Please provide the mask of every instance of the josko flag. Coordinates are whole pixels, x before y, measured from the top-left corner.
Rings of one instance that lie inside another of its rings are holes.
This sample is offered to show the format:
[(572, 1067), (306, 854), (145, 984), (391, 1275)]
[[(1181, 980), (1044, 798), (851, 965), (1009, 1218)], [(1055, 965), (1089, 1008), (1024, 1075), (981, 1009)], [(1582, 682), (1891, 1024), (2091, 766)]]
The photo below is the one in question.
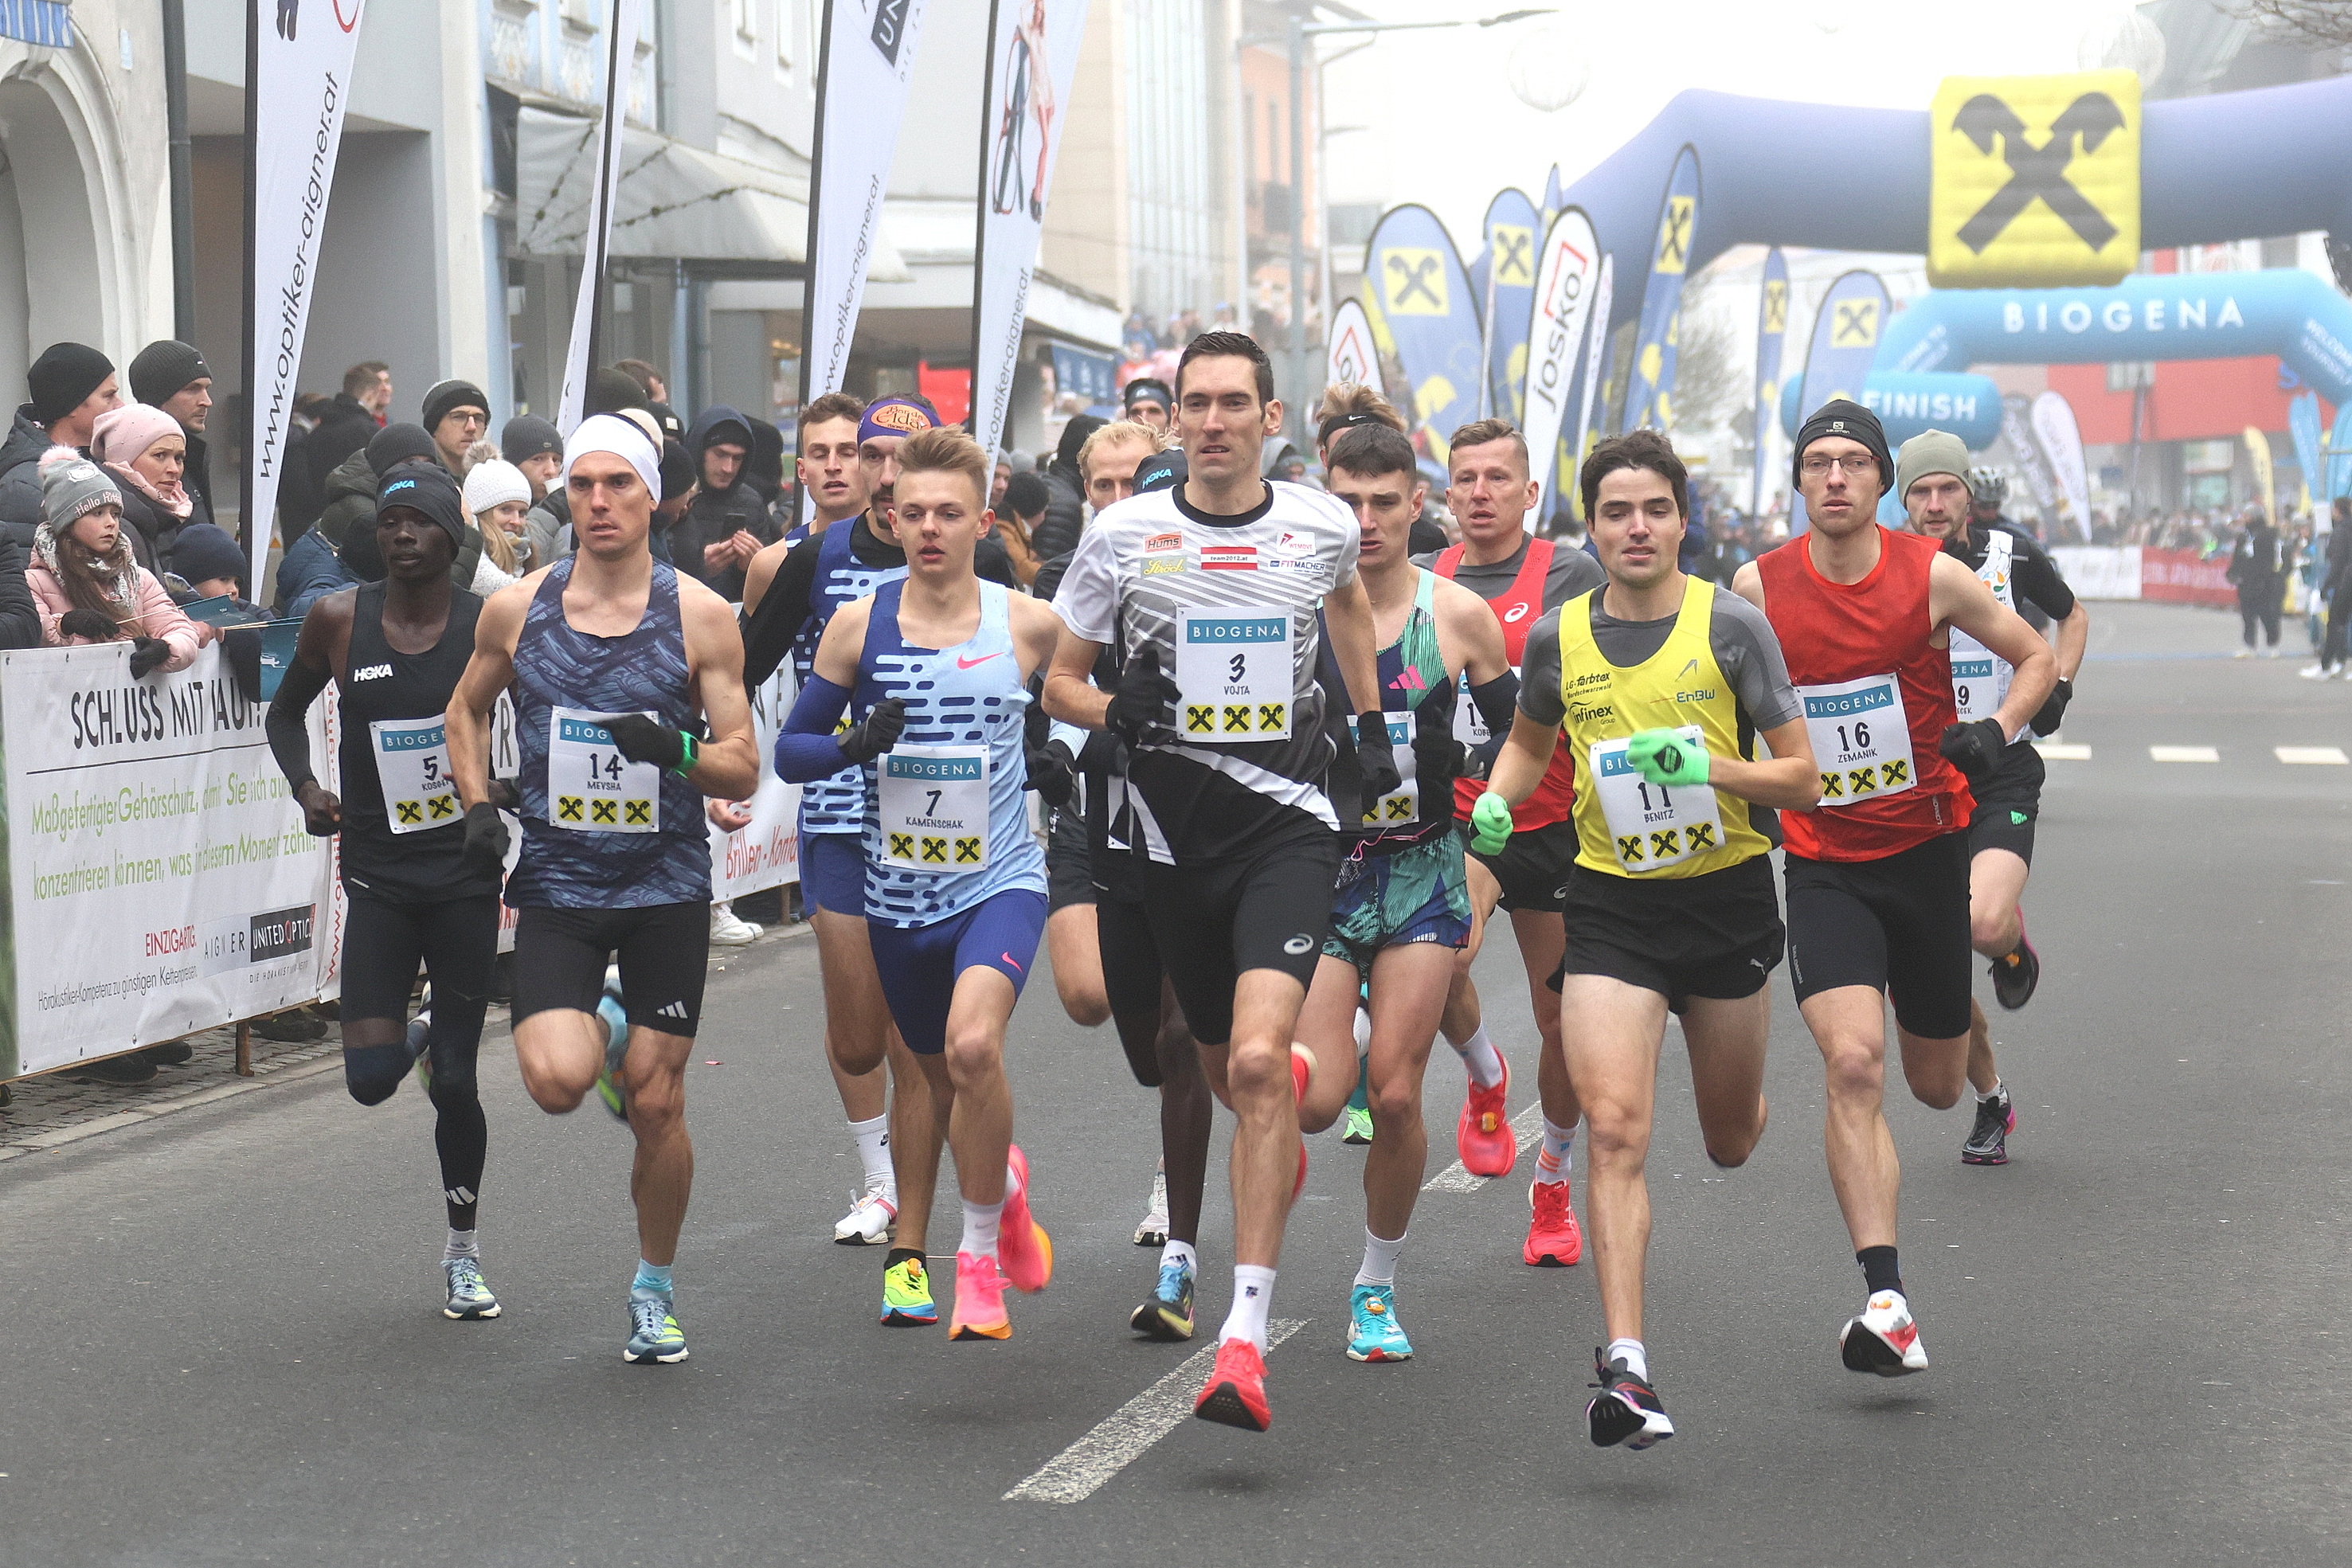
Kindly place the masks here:
[(1576, 396), (1579, 411), (1573, 444), (1562, 444), (1557, 469), (1559, 484), (1568, 494), (1572, 509), (1581, 510), (1580, 496), (1577, 494), (1576, 476), (1595, 438), (1595, 411), (1601, 409), (1613, 316), (1613, 254), (1603, 252), (1591, 313), (1584, 362), (1580, 374), (1580, 390)]
[(1930, 109), (1931, 191), (1927, 277), (1937, 287), (2039, 287), (2116, 284), (2136, 269), (2140, 247), (2140, 81), (2130, 70), (2106, 70), (2050, 77), (1948, 78), (1940, 84)]
[(1518, 423), (1525, 417), (1519, 400), (1524, 382), (1537, 273), (1535, 247), (1542, 231), (1533, 203), (1522, 193), (1512, 188), (1498, 193), (1491, 202), (1484, 222), (1485, 251), (1473, 273), (1473, 284), (1482, 303), (1487, 413)]
[(1759, 322), (1756, 392), (1752, 430), (1754, 476), (1751, 497), (1750, 516), (1762, 513), (1768, 446), (1780, 402), (1780, 371), (1789, 310), (1789, 283), (1786, 258), (1777, 246), (1768, 253), (1763, 272)]
[(336, 0), (297, 28), (291, 5), (278, 5), (277, 26), (266, 25), (261, 0), (249, 0), (247, 16), (246, 322), (244, 383), (247, 388), (244, 534), (256, 589), (264, 580), (275, 505), (284, 465), (330, 197), (349, 99), (364, 0)]
[(981, 134), (984, 153), (975, 241), (972, 431), (982, 448), (994, 451), (1003, 430), (1057, 147), (1065, 122), (1086, 20), (1087, 0), (992, 0), (989, 62)]
[(1542, 487), (1529, 515), (1540, 522), (1558, 508), (1553, 505), (1559, 465), (1553, 459), (1568, 425), (1567, 418), (1587, 336), (1601, 258), (1592, 226), (1582, 210), (1570, 207), (1556, 216), (1542, 242), (1522, 395), (1525, 413), (1524, 430), (1530, 455), (1531, 476)]
[(1410, 389), (1409, 428), (1422, 438), (1417, 444), (1442, 465), (1446, 460), (1453, 431), (1477, 417), (1481, 332), (1475, 298), (1466, 272), (1443, 224), (1427, 207), (1409, 204), (1385, 213), (1368, 244), (1364, 286), (1376, 346), (1399, 362)]
[(1621, 430), (1650, 427), (1670, 431), (1680, 299), (1698, 217), (1700, 172), (1696, 152), (1685, 145), (1678, 154), (1662, 203), (1653, 245)]
[(580, 422), (598, 343), (604, 281), (625, 136), (629, 76), (643, 16), (642, 0), (612, 0), (604, 60), (598, 76), (601, 114), (597, 138), (598, 163), (583, 238), (583, 269), (577, 291), (557, 422), (559, 429), (568, 434)]

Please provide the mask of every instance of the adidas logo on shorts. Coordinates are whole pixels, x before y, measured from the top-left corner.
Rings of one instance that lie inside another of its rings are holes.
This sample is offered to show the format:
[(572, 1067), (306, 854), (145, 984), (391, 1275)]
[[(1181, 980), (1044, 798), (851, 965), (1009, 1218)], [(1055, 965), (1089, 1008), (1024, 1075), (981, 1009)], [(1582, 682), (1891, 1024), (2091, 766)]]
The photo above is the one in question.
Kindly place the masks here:
[(656, 1016), (678, 1019), (683, 1021), (690, 1016), (681, 1001), (673, 1001), (656, 1011)]

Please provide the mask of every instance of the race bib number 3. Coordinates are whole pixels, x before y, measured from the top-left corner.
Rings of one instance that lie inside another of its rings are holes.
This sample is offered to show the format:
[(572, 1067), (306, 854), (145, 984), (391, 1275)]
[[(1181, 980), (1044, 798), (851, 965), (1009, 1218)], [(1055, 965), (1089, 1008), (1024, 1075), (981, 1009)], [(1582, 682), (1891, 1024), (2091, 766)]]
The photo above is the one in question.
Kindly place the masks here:
[[(1364, 829), (1399, 829), (1412, 825), (1419, 816), (1420, 790), (1416, 777), (1416, 759), (1412, 748), (1412, 716), (1409, 713), (1388, 713), (1385, 724), (1400, 779), (1398, 789), (1365, 803), (1362, 817)], [(1359, 721), (1349, 719), (1351, 735)]]
[(1181, 610), (1178, 615), (1175, 679), (1181, 692), (1178, 733), (1187, 743), (1206, 744), (1262, 741), (1289, 738), (1294, 681), (1292, 620), (1286, 609), (1245, 607), (1224, 610)]
[[(1629, 737), (1594, 743), (1590, 753), (1590, 775), (1594, 779), (1617, 862), (1625, 871), (1636, 874), (1657, 871), (1722, 846), (1724, 838), (1715, 790), (1706, 785), (1660, 785), (1646, 780), (1628, 761)], [(1693, 747), (1703, 747), (1703, 731), (1695, 725), (1679, 727), (1675, 733)]]
[(990, 760), (985, 747), (902, 746), (878, 759), (878, 820), (883, 836), (883, 861), (888, 865), (931, 873), (965, 873), (983, 869), (987, 863), (990, 810)]
[(457, 822), (460, 816), (454, 781), (451, 777), (442, 719), (438, 716), (409, 720), (373, 721), (369, 729), (390, 831), (399, 836)]
[(1916, 775), (1906, 711), (1895, 675), (1884, 674), (1839, 684), (1800, 686), (1809, 735), (1820, 771), (1822, 809), (1832, 809), (1908, 790), (1916, 786)]
[(582, 712), (558, 707), (551, 710), (546, 793), (551, 826), (565, 831), (650, 834), (658, 831), (660, 770), (655, 763), (633, 763), (621, 754), (603, 723), (616, 715)]

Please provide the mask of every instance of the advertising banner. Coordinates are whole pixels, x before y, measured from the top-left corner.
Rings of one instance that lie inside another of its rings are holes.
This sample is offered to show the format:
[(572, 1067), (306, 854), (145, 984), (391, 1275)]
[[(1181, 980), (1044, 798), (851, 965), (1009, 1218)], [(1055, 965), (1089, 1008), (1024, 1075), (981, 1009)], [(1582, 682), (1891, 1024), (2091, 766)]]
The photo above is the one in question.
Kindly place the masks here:
[(1475, 298), (1465, 267), (1442, 222), (1426, 207), (1410, 204), (1386, 212), (1368, 243), (1366, 285), (1377, 302), (1377, 313), (1370, 311), (1378, 349), (1395, 357), (1405, 376), (1409, 396), (1402, 411), (1417, 446), (1442, 465), (1447, 461), (1452, 432), (1478, 417), (1481, 335)]
[[(2307, 513), (2314, 511), (2315, 497), (2325, 500), (2322, 456), (2322, 421), (2317, 393), (2307, 391), (2289, 402), (2289, 430), (2301, 474), (2299, 509)], [(2318, 515), (2315, 519), (2318, 531), (2326, 532), (2329, 525), (2325, 505), (2316, 508)]]
[(1380, 389), (1382, 383), (1370, 321), (1360, 302), (1353, 298), (1341, 301), (1334, 315), (1327, 352), (1326, 385), (1353, 383)]
[(596, 135), (597, 163), (583, 240), (583, 254), (556, 423), (567, 434), (581, 420), (597, 349), (604, 281), (624, 142), (630, 76), (642, 17), (642, 0), (612, 0), (606, 22), (605, 52), (598, 75), (601, 116)]
[[(1888, 311), (1888, 292), (1874, 273), (1857, 268), (1840, 276), (1826, 293), (1813, 325), (1801, 381), (1794, 429), (1822, 404), (1840, 396), (1860, 402)], [(1803, 532), (1806, 526), (1801, 498), (1791, 496), (1790, 534)]]
[(2031, 426), (2031, 400), (2021, 394), (2006, 394), (2002, 401), (2002, 434), (2018, 463), (2029, 494), (2039, 512), (2045, 517), (2055, 517), (2058, 494), (2049, 463)]
[(1085, 27), (1087, 0), (992, 0), (981, 136), (982, 157), (976, 231), (973, 326), (972, 433), (982, 448), (994, 452), (1003, 431), (1055, 161)]
[(2352, 402), (2348, 402), (2339, 410), (2327, 447), (2327, 476), (2326, 498), (2330, 504), (2336, 498), (2352, 495)]
[[(2071, 522), (2085, 543), (2090, 539), (2090, 500), (2085, 460), (2076, 418), (2065, 397), (2054, 391), (2044, 391), (2032, 401), (2031, 421), (2035, 436), (2049, 463), (2061, 497), (2071, 515)], [(2055, 528), (2044, 530), (2053, 538), (2063, 537)]]
[(2209, 557), (2195, 550), (2143, 548), (2139, 552), (2142, 567), (2140, 598), (2153, 601), (2188, 603), (2231, 609), (2237, 604), (2236, 589), (2226, 578), (2230, 552), (2223, 550)]
[(326, 215), (345, 117), (364, 0), (338, 0), (315, 9), (310, 26), (296, 27), (292, 5), (277, 5), (275, 26), (264, 24), (262, 0), (248, 0), (247, 11), (247, 144), (243, 386), (247, 387), (243, 529), (253, 584), (264, 582), (278, 491), (282, 475)]
[(1558, 482), (1572, 510), (1581, 506), (1575, 477), (1595, 437), (1595, 417), (1607, 371), (1607, 355), (1613, 299), (1613, 254), (1602, 253), (1586, 339), (1586, 352), (1581, 373), (1581, 391), (1578, 397), (1579, 413), (1573, 444), (1563, 448)]
[[(331, 879), (328, 842), (309, 835), (263, 736), (264, 707), (241, 697), (215, 643), (183, 672), (132, 680), (127, 643), (0, 653), (0, 735), (5, 735), (10, 933), (0, 977), (10, 993), (0, 1009), (0, 1079), (163, 1041), (307, 1000), (318, 994), (322, 936), (319, 925)], [(326, 746), (313, 716), (313, 755)]]
[(2131, 69), (2116, 69), (2052, 76), (1944, 78), (1928, 114), (1931, 183), (1927, 255), (1927, 280), (1937, 288), (2015, 285), (2115, 284), (2135, 270), (2141, 247), (2141, 82)]
[(1519, 399), (1525, 409), (1523, 430), (1528, 444), (1534, 477), (1542, 487), (1530, 515), (1540, 521), (1554, 513), (1559, 466), (1552, 458), (1568, 431), (1567, 415), (1592, 316), (1591, 308), (1601, 272), (1601, 253), (1590, 221), (1579, 208), (1560, 212), (1543, 238), (1531, 327), (1528, 335), (1526, 372)]
[(713, 901), (730, 900), (759, 890), (798, 882), (797, 816), (801, 789), (776, 776), (773, 762), (777, 735), (796, 696), (791, 660), (786, 659), (767, 682), (748, 690), (760, 766), (760, 783), (750, 802), (751, 821), (745, 828), (730, 831), (711, 823)]
[(1524, 424), (1522, 400), (1538, 272), (1536, 244), (1542, 232), (1534, 204), (1523, 193), (1511, 188), (1497, 194), (1490, 204), (1483, 224), (1486, 247), (1473, 280), (1482, 303), (1486, 390), (1486, 413)]
[(2242, 434), (2253, 472), (2256, 503), (2274, 524), (2275, 487), (2273, 461), (2267, 435), (2259, 428), (2250, 424), (2244, 428)]
[(1756, 386), (1752, 432), (1754, 473), (1751, 492), (1751, 517), (1762, 513), (1771, 428), (1780, 405), (1780, 368), (1788, 319), (1789, 284), (1785, 255), (1777, 246), (1768, 253), (1763, 273), (1759, 309)]
[(1670, 431), (1680, 298), (1690, 258), (1700, 193), (1700, 172), (1696, 152), (1686, 145), (1677, 155), (1660, 208), (1643, 295), (1621, 431), (1646, 427)]
[(2135, 601), (2143, 597), (2144, 549), (2140, 547), (2061, 546), (2051, 547), (2048, 551), (2071, 591), (2079, 598), (2095, 601)]

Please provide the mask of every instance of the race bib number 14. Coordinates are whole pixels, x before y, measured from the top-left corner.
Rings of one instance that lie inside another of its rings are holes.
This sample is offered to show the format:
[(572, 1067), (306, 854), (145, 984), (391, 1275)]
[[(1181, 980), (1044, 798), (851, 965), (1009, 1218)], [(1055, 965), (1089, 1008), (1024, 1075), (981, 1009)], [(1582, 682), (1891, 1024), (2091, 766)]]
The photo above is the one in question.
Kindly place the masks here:
[(650, 834), (658, 831), (660, 769), (654, 762), (632, 763), (621, 754), (603, 723), (615, 715), (551, 708), (546, 795), (553, 828), (577, 831)]

